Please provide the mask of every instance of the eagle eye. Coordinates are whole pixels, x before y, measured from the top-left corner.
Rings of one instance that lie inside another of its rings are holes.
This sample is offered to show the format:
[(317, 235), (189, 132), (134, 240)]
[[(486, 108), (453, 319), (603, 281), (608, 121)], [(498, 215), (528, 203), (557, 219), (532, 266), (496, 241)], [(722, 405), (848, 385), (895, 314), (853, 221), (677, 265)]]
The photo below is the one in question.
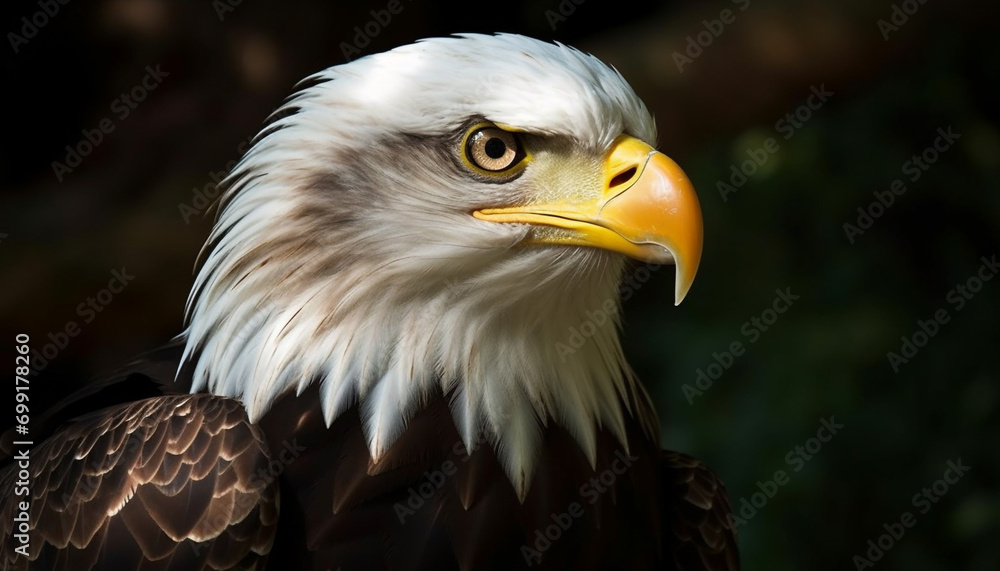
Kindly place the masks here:
[(475, 128), (466, 138), (465, 153), (467, 160), (474, 166), (487, 172), (502, 172), (514, 166), (524, 158), (524, 154), (515, 134), (493, 126)]

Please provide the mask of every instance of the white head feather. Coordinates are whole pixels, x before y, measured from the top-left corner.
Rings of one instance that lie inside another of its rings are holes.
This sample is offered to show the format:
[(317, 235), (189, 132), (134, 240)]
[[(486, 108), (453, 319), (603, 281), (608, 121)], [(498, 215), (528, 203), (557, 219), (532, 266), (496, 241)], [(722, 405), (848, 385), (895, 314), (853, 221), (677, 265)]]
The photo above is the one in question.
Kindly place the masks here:
[[(618, 288), (626, 261), (618, 254), (589, 248), (517, 245), (528, 229), (478, 220), (469, 214), (477, 208), (510, 204), (558, 192), (528, 169), (515, 180), (502, 185), (472, 178), (457, 159), (459, 135), (477, 117), (567, 142), (581, 161), (598, 160), (618, 134), (627, 133), (653, 144), (656, 132), (649, 112), (620, 75), (597, 59), (568, 47), (514, 35), (468, 35), (426, 40), (328, 69), (306, 80), (310, 85), (291, 98), (230, 175), (220, 215), (206, 247), (209, 251), (192, 290), (184, 360), (194, 362), (194, 388), (242, 399), (252, 421), (260, 418), (280, 395), (318, 382), (327, 423), (358, 402), (372, 458), (380, 458), (431, 394), (450, 393), (454, 419), (469, 452), (484, 440), (496, 448), (514, 486), (523, 497), (530, 482), (543, 424), (553, 422), (568, 428), (594, 463), (597, 428), (612, 430), (625, 446), (624, 424), (632, 403), (645, 397), (624, 360), (618, 336)], [(610, 306), (614, 310), (579, 349), (568, 351), (570, 332)]]

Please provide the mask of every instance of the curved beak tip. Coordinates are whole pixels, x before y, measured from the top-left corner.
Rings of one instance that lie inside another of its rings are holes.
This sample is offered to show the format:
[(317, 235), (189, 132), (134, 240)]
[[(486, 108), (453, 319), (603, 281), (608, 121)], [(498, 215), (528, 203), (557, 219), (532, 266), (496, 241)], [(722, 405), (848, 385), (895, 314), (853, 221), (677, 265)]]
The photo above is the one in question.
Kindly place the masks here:
[(686, 297), (694, 281), (694, 275), (688, 273), (685, 268), (679, 263), (677, 263), (675, 273), (675, 306), (679, 306)]
[(639, 192), (651, 198), (636, 209), (650, 217), (646, 227), (662, 229), (652, 236), (650, 240), (667, 246), (675, 265), (675, 306), (680, 304), (688, 294), (699, 268), (703, 244), (703, 221), (699, 200), (691, 182), (681, 168), (672, 159), (661, 153), (655, 152), (650, 155), (646, 169), (641, 178)]

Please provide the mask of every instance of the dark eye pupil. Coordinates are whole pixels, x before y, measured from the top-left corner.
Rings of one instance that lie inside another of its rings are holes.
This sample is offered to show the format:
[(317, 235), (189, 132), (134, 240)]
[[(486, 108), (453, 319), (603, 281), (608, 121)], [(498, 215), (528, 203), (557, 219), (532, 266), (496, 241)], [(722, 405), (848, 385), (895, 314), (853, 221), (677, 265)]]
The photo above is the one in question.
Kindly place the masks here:
[(484, 150), (487, 156), (493, 159), (498, 159), (504, 156), (506, 152), (506, 145), (500, 138), (491, 138), (485, 143)]

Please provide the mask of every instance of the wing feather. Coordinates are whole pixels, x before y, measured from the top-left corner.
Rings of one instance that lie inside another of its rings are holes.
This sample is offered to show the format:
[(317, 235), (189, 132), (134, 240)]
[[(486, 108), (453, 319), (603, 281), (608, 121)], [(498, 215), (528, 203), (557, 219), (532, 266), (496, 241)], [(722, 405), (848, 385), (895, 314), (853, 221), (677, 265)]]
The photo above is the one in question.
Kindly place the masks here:
[(731, 508), (727, 493), (720, 479), (700, 461), (690, 456), (672, 451), (663, 451), (661, 455), (663, 512), (667, 524), (665, 528), (665, 544), (676, 568), (680, 571), (738, 571), (739, 563), (736, 531), (730, 521)]
[[(32, 504), (30, 522), (31, 550), (28, 558), (14, 552), (13, 523), (17, 502), (4, 502), (0, 523), (4, 540), (0, 569), (96, 569), (173, 568), (196, 569), (262, 569), (273, 542), (277, 524), (278, 486), (274, 480), (256, 477), (269, 463), (268, 447), (259, 429), (250, 424), (239, 401), (212, 395), (166, 395), (115, 406), (77, 418), (30, 452)], [(0, 471), (0, 494), (14, 498), (17, 465), (11, 464)]]

